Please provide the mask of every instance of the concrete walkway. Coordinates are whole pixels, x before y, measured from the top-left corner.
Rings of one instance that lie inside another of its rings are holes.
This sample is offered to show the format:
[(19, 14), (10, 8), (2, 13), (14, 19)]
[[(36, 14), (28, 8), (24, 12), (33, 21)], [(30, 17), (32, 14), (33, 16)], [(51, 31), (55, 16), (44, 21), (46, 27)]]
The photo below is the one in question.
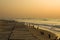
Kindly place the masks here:
[(28, 28), (26, 28), (28, 27), (20, 23), (10, 23), (6, 22), (8, 23), (2, 22), (4, 23), (0, 22), (0, 40), (40, 40), (35, 36), (34, 36), (32, 32), (30, 32)]
[(14, 28), (12, 35), (11, 33), (11, 35), (10, 40), (39, 40), (35, 37), (34, 36), (25, 25), (20, 24), (16, 24), (15, 30)]
[(12, 31), (14, 27), (15, 23), (11, 23), (5, 22), (0, 22), (0, 40), (8, 40)]

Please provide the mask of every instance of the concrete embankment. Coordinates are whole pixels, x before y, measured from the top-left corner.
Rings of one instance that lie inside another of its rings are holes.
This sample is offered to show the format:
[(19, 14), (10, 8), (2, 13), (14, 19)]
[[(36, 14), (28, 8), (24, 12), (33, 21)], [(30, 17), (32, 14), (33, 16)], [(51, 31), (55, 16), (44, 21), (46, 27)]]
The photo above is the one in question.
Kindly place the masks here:
[(57, 35), (54, 33), (47, 30), (45, 30), (41, 28), (35, 28), (33, 24), (32, 26), (25, 25), (25, 22), (20, 22), (8, 21), (0, 21), (0, 40), (60, 40), (60, 39), (57, 39)]
[[(55, 30), (53, 29), (54, 30), (50, 29), (50, 27), (47, 28), (47, 26), (43, 27), (42, 28), (43, 24), (42, 26), (38, 24), (30, 23), (26, 23), (27, 26), (31, 29), (33, 29), (31, 30), (30, 30), (37, 38), (37, 34), (36, 36), (37, 32), (36, 34), (35, 31), (37, 31), (40, 38), (40, 40), (60, 40), (60, 35), (59, 37), (60, 33), (60, 32), (53, 31)], [(33, 30), (34, 28), (36, 30), (34, 31)], [(48, 30), (48, 28), (49, 28), (49, 29)]]

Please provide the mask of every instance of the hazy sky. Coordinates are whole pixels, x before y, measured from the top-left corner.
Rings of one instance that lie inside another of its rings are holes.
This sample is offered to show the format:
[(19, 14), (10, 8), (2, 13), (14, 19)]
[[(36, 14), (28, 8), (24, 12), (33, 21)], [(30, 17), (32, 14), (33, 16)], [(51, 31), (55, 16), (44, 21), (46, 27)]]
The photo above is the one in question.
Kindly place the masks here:
[(60, 0), (0, 0), (0, 18), (27, 18), (25, 17), (30, 18), (60, 18)]

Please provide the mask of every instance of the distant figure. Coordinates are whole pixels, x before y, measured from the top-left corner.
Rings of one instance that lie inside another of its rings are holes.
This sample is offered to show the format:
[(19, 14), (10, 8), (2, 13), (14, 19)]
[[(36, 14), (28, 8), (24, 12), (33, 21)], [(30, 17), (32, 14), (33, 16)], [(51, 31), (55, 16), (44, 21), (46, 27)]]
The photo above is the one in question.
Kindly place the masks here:
[(51, 36), (52, 35), (48, 34), (48, 37), (51, 38)]
[(43, 34), (44, 36), (44, 32), (40, 32), (42, 36)]

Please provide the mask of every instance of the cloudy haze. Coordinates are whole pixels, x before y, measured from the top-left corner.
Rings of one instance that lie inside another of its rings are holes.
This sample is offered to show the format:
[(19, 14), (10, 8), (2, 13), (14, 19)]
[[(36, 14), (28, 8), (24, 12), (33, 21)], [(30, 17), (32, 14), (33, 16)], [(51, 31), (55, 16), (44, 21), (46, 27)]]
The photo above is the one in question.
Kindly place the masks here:
[(0, 18), (60, 18), (60, 0), (0, 0)]

